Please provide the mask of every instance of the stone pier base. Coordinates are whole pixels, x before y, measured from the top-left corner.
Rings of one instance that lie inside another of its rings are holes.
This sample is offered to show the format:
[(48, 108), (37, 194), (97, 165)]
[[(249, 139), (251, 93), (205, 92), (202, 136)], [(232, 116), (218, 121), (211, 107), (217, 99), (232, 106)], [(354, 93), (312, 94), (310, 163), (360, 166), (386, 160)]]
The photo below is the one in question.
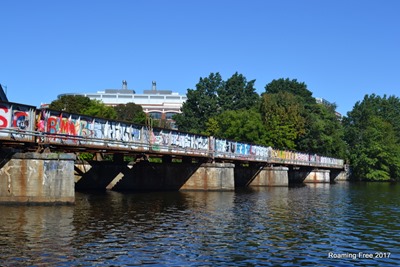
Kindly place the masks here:
[(230, 163), (203, 163), (191, 176), (186, 182), (180, 189), (183, 190), (195, 190), (228, 191), (233, 191), (235, 188), (234, 169), (235, 165)]
[(75, 154), (37, 153), (15, 153), (8, 151), (1, 151), (0, 162), (0, 203), (24, 203), (69, 204), (75, 203), (74, 172), (74, 164)]
[(289, 182), (288, 175), (288, 168), (286, 167), (264, 167), (256, 176), (249, 185), (250, 186), (288, 186)]
[(289, 179), (290, 183), (330, 183), (331, 179), (330, 174), (330, 170), (320, 169), (311, 169), (307, 170), (297, 170), (289, 172)]

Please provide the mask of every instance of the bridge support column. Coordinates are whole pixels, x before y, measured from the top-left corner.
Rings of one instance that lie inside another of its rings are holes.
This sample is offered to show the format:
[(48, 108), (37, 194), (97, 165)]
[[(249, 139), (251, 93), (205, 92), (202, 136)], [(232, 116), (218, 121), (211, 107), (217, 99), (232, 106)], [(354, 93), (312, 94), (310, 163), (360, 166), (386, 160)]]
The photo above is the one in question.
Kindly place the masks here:
[(330, 176), (330, 180), (331, 182), (338, 181), (345, 181), (349, 180), (349, 176), (347, 171), (345, 170), (336, 170), (332, 171), (331, 169)]
[(315, 169), (307, 175), (304, 181), (304, 183), (330, 183), (330, 170), (327, 170)]
[(260, 171), (250, 183), (249, 186), (288, 186), (289, 182), (288, 175), (288, 168), (286, 167), (263, 167)]
[(290, 183), (330, 183), (331, 180), (330, 175), (330, 170), (320, 169), (297, 169), (289, 172), (289, 179)]
[(183, 190), (191, 190), (230, 191), (235, 189), (234, 172), (234, 164), (230, 163), (202, 163), (199, 167), (190, 177), (180, 189)]
[(24, 203), (71, 204), (75, 201), (74, 178), (74, 161), (76, 157), (74, 154), (38, 153), (19, 153), (2, 150), (0, 158), (0, 203)]

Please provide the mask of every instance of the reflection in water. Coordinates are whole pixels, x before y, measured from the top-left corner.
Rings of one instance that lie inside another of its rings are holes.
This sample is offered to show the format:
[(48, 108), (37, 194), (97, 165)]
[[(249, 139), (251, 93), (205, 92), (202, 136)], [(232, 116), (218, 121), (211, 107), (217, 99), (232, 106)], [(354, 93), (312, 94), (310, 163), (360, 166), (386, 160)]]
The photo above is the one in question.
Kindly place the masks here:
[(51, 206), (46, 207), (42, 206), (0, 206), (0, 212), (1, 216), (0, 223), (0, 230), (1, 234), (0, 241), (0, 262), (7, 264), (8, 262), (12, 265), (35, 265), (41, 263), (47, 265), (56, 265), (61, 259), (68, 260), (73, 251), (71, 245), (75, 234), (73, 226), (73, 216), (74, 208), (67, 206)]
[[(7, 266), (22, 265), (49, 266), (120, 266), (148, 264), (175, 266), (226, 266), (283, 265), (334, 266), (340, 265), (369, 266), (394, 265), (399, 260), (400, 244), (398, 233), (400, 226), (398, 219), (400, 212), (398, 198), (400, 185), (380, 184), (359, 184), (339, 183), (335, 184), (312, 184), (295, 188), (278, 187), (274, 188), (255, 187), (234, 192), (183, 192), (161, 193), (120, 193), (112, 192), (93, 194), (76, 193), (76, 206), (23, 206), (0, 206), (0, 261)], [(348, 256), (359, 253), (390, 252), (390, 258), (372, 259), (354, 259)]]

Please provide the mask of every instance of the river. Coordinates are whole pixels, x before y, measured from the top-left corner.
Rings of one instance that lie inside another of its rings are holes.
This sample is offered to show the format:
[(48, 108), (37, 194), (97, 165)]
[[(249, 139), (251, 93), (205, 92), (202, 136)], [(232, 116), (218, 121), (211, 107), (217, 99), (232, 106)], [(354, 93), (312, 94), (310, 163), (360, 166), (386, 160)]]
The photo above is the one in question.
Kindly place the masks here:
[(398, 266), (400, 262), (400, 184), (378, 183), (355, 183), (341, 182), (334, 184), (320, 184), (295, 187), (259, 187), (227, 192), (188, 192), (132, 193), (107, 192), (101, 193), (76, 193), (76, 204), (72, 206), (0, 206), (0, 266), (136, 266), (140, 265), (157, 266)]

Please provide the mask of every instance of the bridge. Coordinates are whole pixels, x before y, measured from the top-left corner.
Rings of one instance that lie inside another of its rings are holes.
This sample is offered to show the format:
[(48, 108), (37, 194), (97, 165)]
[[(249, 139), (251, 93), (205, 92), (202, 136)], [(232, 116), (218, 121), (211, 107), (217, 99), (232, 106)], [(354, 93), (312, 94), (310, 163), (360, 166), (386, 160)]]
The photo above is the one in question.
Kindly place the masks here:
[[(312, 154), (293, 151), (279, 150), (269, 147), (183, 132), (175, 130), (157, 128), (125, 122), (69, 113), (47, 109), (38, 109), (32, 106), (9, 102), (0, 102), (0, 202), (44, 202), (73, 202), (74, 190), (120, 190), (147, 191), (170, 190), (233, 190), (238, 187), (251, 186), (286, 186), (290, 183), (299, 182), (320, 182), (327, 183), (344, 177), (345, 165), (343, 160)], [(93, 155), (93, 160), (82, 160), (82, 155)]]

